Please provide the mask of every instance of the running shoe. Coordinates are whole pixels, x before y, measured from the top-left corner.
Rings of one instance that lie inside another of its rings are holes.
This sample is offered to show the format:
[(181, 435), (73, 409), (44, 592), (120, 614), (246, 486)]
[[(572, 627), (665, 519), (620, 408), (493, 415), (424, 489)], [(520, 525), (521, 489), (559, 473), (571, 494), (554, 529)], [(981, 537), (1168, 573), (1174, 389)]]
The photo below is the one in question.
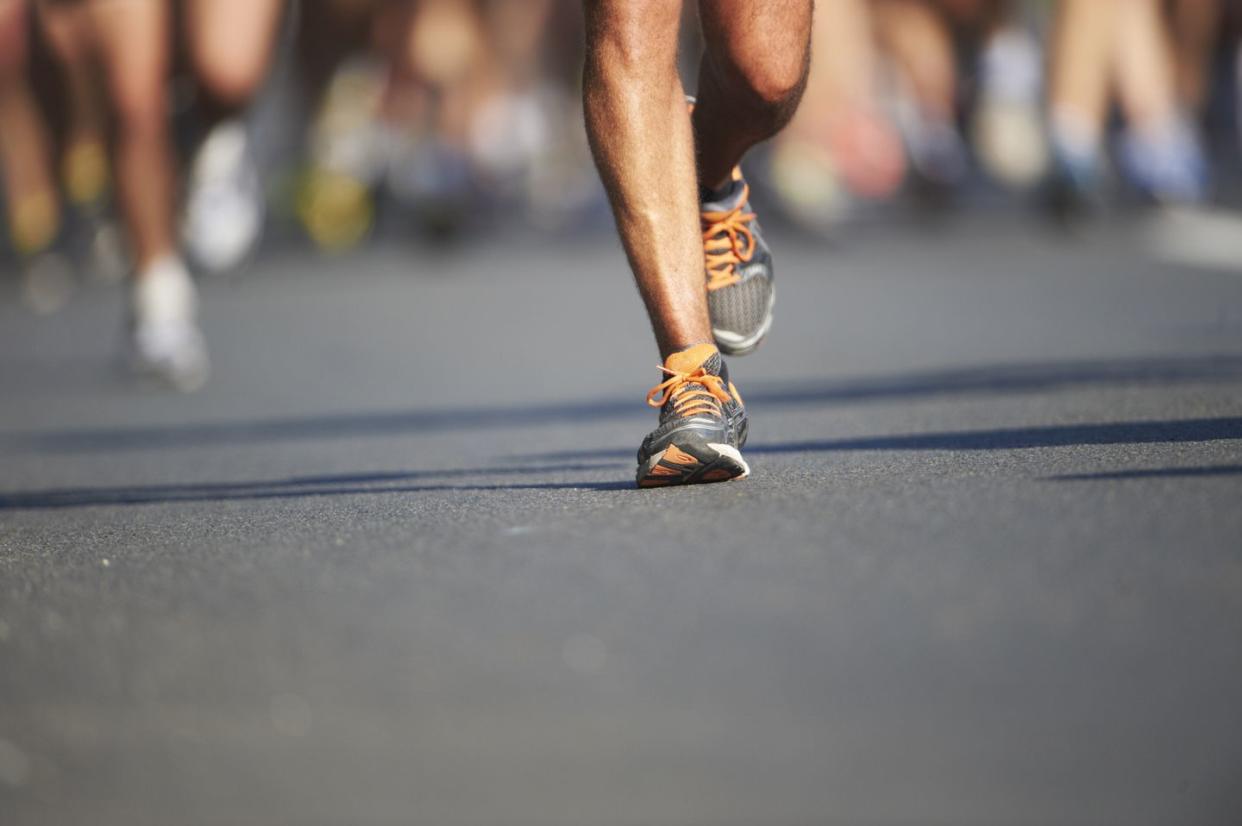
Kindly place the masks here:
[(208, 272), (221, 273), (239, 268), (250, 255), (260, 240), (265, 214), (263, 193), (251, 143), (245, 124), (239, 120), (230, 120), (217, 125), (202, 144), (192, 163), (188, 180), (183, 230), (185, 246), (195, 264)]
[(16, 254), (21, 276), (21, 293), (23, 302), (31, 310), (42, 315), (54, 313), (65, 306), (77, 285), (71, 260), (66, 253), (66, 241), (65, 216), (53, 194), (45, 192), (17, 199), (10, 207), (9, 224), (9, 239)]
[(1004, 185), (1021, 189), (1033, 187), (1045, 177), (1049, 166), (1049, 150), (1043, 115), (1043, 55), (1040, 45), (1032, 33), (1022, 27), (1003, 27), (990, 36), (979, 60), (980, 92), (973, 123), (973, 145), (982, 164), (992, 176)]
[(709, 344), (701, 344), (670, 355), (662, 368), (667, 379), (651, 389), (647, 396), (648, 405), (660, 408), (660, 425), (645, 438), (638, 452), (637, 484), (640, 488), (725, 481), (747, 477), (750, 469), (739, 452), (746, 442), (748, 423), (741, 396), (729, 380), (727, 368), (716, 348)]
[(134, 372), (160, 380), (183, 392), (191, 392), (200, 388), (208, 378), (209, 366), (205, 344), (197, 322), (197, 295), (191, 278), (180, 260), (171, 256), (155, 263), (135, 282), (131, 296), (129, 338), (129, 363)]
[(775, 297), (774, 276), (770, 251), (763, 238), (755, 215), (749, 206), (749, 189), (739, 169), (735, 169), (730, 182), (724, 191), (710, 195), (700, 206), (709, 308), (714, 339), (721, 352), (730, 355), (745, 355), (756, 349), (771, 327)]
[(72, 142), (63, 155), (61, 170), (62, 187), (70, 209), (66, 213), (67, 246), (75, 268), (83, 275), (97, 281), (116, 284), (126, 277), (129, 267), (122, 233), (114, 216), (110, 195), (110, 172), (106, 147), (101, 139), (82, 137)]
[(1111, 176), (1106, 157), (1088, 120), (1074, 109), (1066, 107), (1054, 107), (1049, 118), (1050, 154), (1051, 165), (1043, 199), (1052, 217), (1059, 223), (1068, 226), (1100, 212), (1104, 205), (1106, 193)]
[(366, 239), (375, 226), (376, 202), (374, 195), (392, 155), (396, 131), (382, 126), (380, 114), (385, 85), (385, 70), (379, 62), (368, 58), (355, 58), (341, 65), (333, 74), (309, 130), (308, 145), (309, 165), (298, 186), (296, 211), (308, 235), (320, 249), (337, 253), (352, 248)]
[(1174, 116), (1145, 128), (1130, 127), (1121, 135), (1119, 157), (1121, 170), (1142, 195), (1161, 205), (1191, 205), (1203, 202), (1208, 197), (1209, 172), (1200, 137), (1189, 118)]
[(72, 259), (62, 251), (60, 243), (23, 257), (20, 262), (22, 280), (21, 285), (21, 297), (24, 304), (31, 310), (40, 315), (49, 315), (63, 309), (70, 300), (78, 285)]

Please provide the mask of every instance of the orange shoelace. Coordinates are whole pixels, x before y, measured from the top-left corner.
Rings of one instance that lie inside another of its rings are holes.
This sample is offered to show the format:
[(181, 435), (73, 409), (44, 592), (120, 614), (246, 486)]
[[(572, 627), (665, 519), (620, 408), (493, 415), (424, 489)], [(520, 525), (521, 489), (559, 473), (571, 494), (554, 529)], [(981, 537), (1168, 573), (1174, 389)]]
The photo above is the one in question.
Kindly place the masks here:
[(681, 418), (700, 414), (721, 415), (721, 405), (732, 400), (722, 378), (708, 372), (701, 366), (686, 374), (664, 367), (659, 368), (670, 377), (651, 389), (647, 395), (647, 402), (651, 407), (660, 408), (671, 398), (674, 413)]
[(706, 211), (701, 213), (707, 276), (707, 291), (713, 291), (738, 283), (741, 279), (737, 272), (737, 265), (751, 261), (755, 248), (754, 237), (748, 225), (756, 216), (744, 210), (749, 194), (748, 186), (743, 183), (743, 190), (737, 206), (732, 210), (721, 212)]

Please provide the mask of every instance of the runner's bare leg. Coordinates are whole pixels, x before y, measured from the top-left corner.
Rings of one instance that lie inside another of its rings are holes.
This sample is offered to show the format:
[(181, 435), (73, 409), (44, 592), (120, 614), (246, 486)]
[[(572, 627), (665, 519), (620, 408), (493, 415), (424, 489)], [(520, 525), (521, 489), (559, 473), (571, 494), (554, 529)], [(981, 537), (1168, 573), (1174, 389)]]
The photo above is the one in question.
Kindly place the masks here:
[(793, 117), (805, 89), (809, 68), (813, 10), (813, 0), (699, 0), (699, 10), (706, 48), (701, 62), (693, 121), (698, 157), (698, 177), (703, 186), (714, 190), (728, 182), (731, 172), (749, 149), (779, 132)]
[(584, 73), (584, 101), (587, 131), (596, 163), (613, 207), (619, 233), (647, 310), (662, 358), (695, 345), (713, 342), (705, 294), (704, 256), (699, 225), (694, 146), (684, 93), (676, 65), (681, 4), (667, 0), (586, 0), (587, 52)]
[(91, 14), (118, 124), (116, 171), (119, 198), (130, 238), (136, 272), (141, 278), (153, 262), (176, 252), (174, 232), (174, 164), (166, 100), (169, 51), (169, 8), (164, 0), (91, 0)]
[(284, 8), (284, 0), (190, 0), (185, 5), (187, 43), (196, 74), (212, 98), (211, 103), (226, 112), (242, 109), (250, 103), (266, 76), (273, 56), (276, 33)]

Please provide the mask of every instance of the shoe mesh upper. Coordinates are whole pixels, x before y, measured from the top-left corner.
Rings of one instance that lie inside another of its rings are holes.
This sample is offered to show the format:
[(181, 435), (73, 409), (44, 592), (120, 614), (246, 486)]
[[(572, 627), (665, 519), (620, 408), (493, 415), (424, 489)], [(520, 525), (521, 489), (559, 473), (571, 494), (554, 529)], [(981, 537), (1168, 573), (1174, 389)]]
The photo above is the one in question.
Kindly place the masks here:
[(708, 296), (709, 310), (713, 328), (730, 332), (743, 337), (750, 337), (762, 328), (769, 314), (774, 287), (770, 274), (770, 268), (764, 272), (755, 274), (733, 285), (709, 292)]
[[(713, 441), (717, 441), (739, 447), (745, 443), (747, 426), (745, 409), (729, 382), (727, 368), (718, 352), (713, 352), (700, 363), (708, 373), (722, 378), (732, 397), (729, 401), (721, 405), (719, 413), (709, 415), (701, 413), (685, 417), (679, 415), (671, 398), (662, 405), (659, 424), (645, 439), (639, 451), (640, 464), (649, 456), (665, 446), (680, 432), (693, 431)], [(682, 386), (681, 394), (711, 393), (706, 387), (694, 381)]]
[[(774, 293), (774, 276), (770, 252), (748, 203), (749, 191), (739, 172), (735, 171), (731, 188), (716, 200), (703, 202), (700, 207), (703, 219), (707, 274), (709, 312), (713, 329), (717, 334), (717, 344), (728, 353), (749, 351), (754, 343), (738, 349), (737, 340), (749, 341), (759, 335), (770, 322)], [(727, 240), (735, 233), (733, 264), (727, 269), (721, 262), (729, 262)], [(732, 340), (722, 338), (720, 333), (729, 333)]]

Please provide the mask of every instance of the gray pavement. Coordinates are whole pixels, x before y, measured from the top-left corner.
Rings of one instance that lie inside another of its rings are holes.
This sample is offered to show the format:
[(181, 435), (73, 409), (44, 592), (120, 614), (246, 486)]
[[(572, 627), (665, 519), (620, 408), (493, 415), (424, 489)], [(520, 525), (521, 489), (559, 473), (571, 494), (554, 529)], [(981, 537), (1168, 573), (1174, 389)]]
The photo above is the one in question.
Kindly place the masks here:
[(61, 314), (37, 319), (17, 305), (12, 277), (0, 292), (0, 824), (477, 824), (481, 826), (913, 824), (1239, 824), (1242, 806), (1242, 275), (1153, 264), (1136, 229), (1115, 226), (1074, 241), (997, 221), (867, 234), (836, 250), (803, 238), (778, 238), (778, 326), (761, 352), (731, 366), (752, 413), (751, 480), (722, 486), (642, 492), (631, 489), (634, 451), (652, 420), (642, 394), (659, 377), (639, 306), (615, 241), (488, 245), (420, 264), (393, 247), (332, 260), (291, 252), (266, 257), (249, 276), (205, 285), (205, 318), (217, 373), (202, 394), (186, 398), (124, 383), (112, 371), (122, 301), (114, 288), (86, 287)]

